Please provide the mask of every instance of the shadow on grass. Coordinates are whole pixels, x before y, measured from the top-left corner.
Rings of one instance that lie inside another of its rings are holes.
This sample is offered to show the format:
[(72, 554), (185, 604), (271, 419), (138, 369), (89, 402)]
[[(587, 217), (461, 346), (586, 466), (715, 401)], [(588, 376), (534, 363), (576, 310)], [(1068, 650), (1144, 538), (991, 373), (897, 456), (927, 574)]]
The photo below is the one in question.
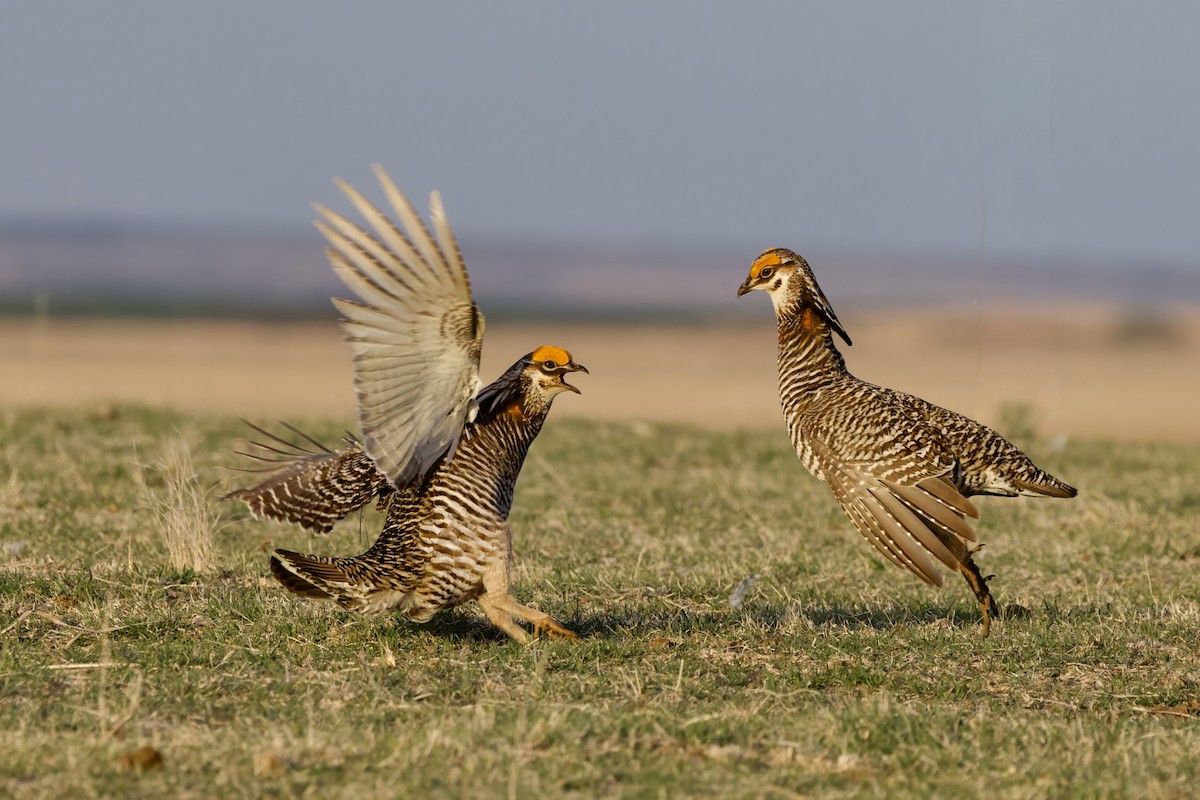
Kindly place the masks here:
[[(964, 630), (981, 630), (982, 616), (975, 607), (935, 604), (923, 606), (871, 605), (825, 602), (760, 605), (741, 611), (689, 611), (685, 609), (618, 609), (564, 620), (564, 624), (585, 638), (600, 638), (659, 633), (712, 634), (734, 631), (741, 627), (754, 626), (770, 633), (783, 635), (799, 626), (804, 628), (889, 631), (931, 625), (942, 625)], [(1002, 606), (997, 622), (1021, 625), (1036, 621), (1045, 624), (1099, 621), (1109, 618), (1115, 613), (1108, 604), (1074, 606), (1066, 609), (1048, 603), (1036, 611), (1017, 604)]]
[(947, 624), (956, 628), (978, 627), (981, 621), (979, 612), (972, 609), (934, 605), (918, 608), (895, 606), (870, 606), (823, 603), (792, 607), (777, 606), (749, 612), (747, 616), (768, 629), (777, 630), (795, 624), (796, 619), (804, 619), (812, 628), (830, 628), (892, 630), (905, 627), (938, 624)]
[(396, 624), (414, 636), (431, 635), (456, 643), (501, 644), (510, 641), (509, 637), (485, 618), (457, 608), (453, 608), (440, 612), (427, 622), (418, 624), (407, 620), (400, 616), (396, 616)]
[[(893, 631), (929, 625), (944, 625), (957, 629), (978, 630), (982, 623), (977, 609), (960, 606), (932, 605), (920, 607), (834, 603), (819, 603), (758, 605), (746, 610), (693, 610), (665, 607), (661, 609), (615, 608), (597, 612), (557, 616), (559, 622), (585, 640), (617, 640), (655, 635), (709, 636), (734, 633), (751, 626), (769, 634), (784, 635), (798, 627), (815, 630), (826, 629)], [(398, 617), (393, 622), (410, 636), (431, 635), (455, 643), (504, 644), (509, 638), (485, 618), (469, 610), (454, 608), (441, 612), (427, 623), (415, 624)], [(1040, 610), (1032, 610), (1016, 604), (1003, 607), (999, 621), (1020, 624), (1036, 619), (1049, 623), (1103, 619), (1112, 613), (1107, 606), (1085, 606), (1063, 609), (1050, 605)]]
[(615, 639), (655, 634), (706, 635), (731, 634), (742, 628), (752, 627), (781, 636), (795, 627), (800, 619), (802, 627), (814, 629), (825, 628), (889, 630), (947, 622), (953, 627), (966, 629), (980, 627), (978, 611), (934, 605), (919, 609), (891, 606), (864, 606), (830, 603), (801, 606), (779, 604), (740, 611), (694, 611), (665, 608), (660, 611), (643, 609), (617, 609), (561, 619), (562, 623), (585, 639)]

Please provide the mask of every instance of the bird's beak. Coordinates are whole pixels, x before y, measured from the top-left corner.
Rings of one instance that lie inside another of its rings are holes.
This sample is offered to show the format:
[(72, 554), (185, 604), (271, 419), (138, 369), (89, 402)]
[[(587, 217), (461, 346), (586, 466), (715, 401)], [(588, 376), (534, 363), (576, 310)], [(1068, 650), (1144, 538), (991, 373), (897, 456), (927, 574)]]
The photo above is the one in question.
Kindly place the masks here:
[(590, 374), (589, 370), (584, 366), (571, 360), (566, 366), (563, 372), (559, 377), (560, 383), (568, 390), (578, 394), (582, 394), (579, 388), (569, 383), (565, 379), (565, 374), (572, 372), (582, 372), (586, 374)]
[(750, 277), (747, 278), (739, 288), (737, 292), (737, 295), (739, 298), (752, 290), (751, 281)]

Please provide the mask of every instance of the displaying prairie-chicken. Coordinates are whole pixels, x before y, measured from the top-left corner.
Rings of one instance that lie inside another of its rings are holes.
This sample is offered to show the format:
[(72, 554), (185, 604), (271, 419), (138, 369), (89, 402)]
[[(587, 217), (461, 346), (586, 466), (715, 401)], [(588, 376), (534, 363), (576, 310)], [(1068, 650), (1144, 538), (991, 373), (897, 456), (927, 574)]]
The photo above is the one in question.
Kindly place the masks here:
[(398, 609), (415, 622), (427, 621), (438, 611), (476, 598), (488, 618), (513, 639), (524, 642), (528, 636), (515, 620), (529, 622), (536, 633), (575, 637), (548, 615), (517, 603), (510, 594), (511, 535), (507, 521), (520, 468), (558, 393), (580, 391), (564, 379), (567, 373), (587, 370), (560, 347), (542, 346), (518, 360), (494, 382), (480, 390), (479, 367), (484, 321), (471, 296), (468, 276), (437, 192), (431, 197), (432, 236), (412, 206), (380, 167), (374, 169), (400, 227), (345, 182), (336, 182), (369, 225), (369, 231), (319, 204), (317, 226), (329, 242), (327, 253), (335, 272), (360, 300), (333, 299), (353, 353), (362, 442), (349, 435), (342, 450), (333, 452), (293, 428), (309, 445), (294, 444), (256, 427), (268, 439), (247, 455), (269, 463), (267, 480), (228, 495), (246, 502), (254, 514), (295, 522), (316, 532), (328, 532), (340, 518), (376, 499), (388, 515), (379, 538), (365, 554), (342, 559), (275, 549), (270, 562), (273, 575), (292, 592), (367, 613)]
[(998, 608), (973, 558), (975, 535), (965, 518), (979, 518), (969, 495), (1074, 497), (1077, 490), (1036, 467), (1024, 453), (987, 426), (914, 396), (864, 382), (849, 373), (834, 340), (835, 333), (848, 345), (852, 343), (818, 284), (806, 260), (788, 249), (766, 249), (754, 262), (737, 296), (756, 290), (768, 292), (778, 319), (778, 361), (781, 404), (791, 441), (804, 467), (826, 483), (862, 535), (892, 562), (939, 587), (944, 580), (936, 561), (964, 575), (980, 606), (985, 637)]

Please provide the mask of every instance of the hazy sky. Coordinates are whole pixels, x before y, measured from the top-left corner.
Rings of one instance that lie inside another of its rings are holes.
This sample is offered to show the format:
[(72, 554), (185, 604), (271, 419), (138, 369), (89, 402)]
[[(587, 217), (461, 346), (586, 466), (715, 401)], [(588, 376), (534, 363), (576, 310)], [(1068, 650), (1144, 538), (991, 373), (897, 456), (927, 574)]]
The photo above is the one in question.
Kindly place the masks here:
[(1200, 258), (1200, 2), (1026, 0), (1022, 2), (691, 2), (247, 2), (48, 2), (5, 3), (0, 10), (0, 218), (88, 216), (270, 225), (306, 225), (312, 201), (338, 202), (331, 175), (366, 183), (369, 162), (382, 162), (412, 195), (440, 187), (455, 225), (471, 235), (736, 246), (752, 252), (769, 245), (891, 251), (1164, 260), (1195, 268)]

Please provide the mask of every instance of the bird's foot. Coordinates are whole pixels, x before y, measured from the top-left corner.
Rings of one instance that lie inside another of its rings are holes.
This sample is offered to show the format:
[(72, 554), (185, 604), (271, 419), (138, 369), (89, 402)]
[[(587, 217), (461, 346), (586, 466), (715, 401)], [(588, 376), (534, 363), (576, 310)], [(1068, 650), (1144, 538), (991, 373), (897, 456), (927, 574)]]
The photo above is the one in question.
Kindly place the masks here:
[(577, 634), (572, 631), (561, 626), (551, 618), (547, 618), (533, 623), (533, 630), (536, 638), (561, 639), (576, 641), (580, 638)]

